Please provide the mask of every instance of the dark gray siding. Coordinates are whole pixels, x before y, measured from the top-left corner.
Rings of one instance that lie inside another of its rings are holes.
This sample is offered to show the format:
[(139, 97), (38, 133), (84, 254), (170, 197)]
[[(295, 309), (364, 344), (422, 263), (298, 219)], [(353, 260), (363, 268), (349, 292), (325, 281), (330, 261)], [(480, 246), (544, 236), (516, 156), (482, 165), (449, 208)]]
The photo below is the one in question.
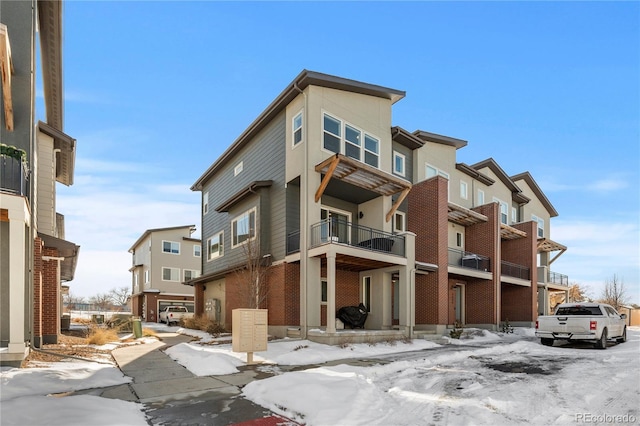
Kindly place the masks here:
[[(253, 207), (258, 207), (257, 220), (264, 254), (271, 254), (273, 260), (279, 260), (285, 257), (285, 151), (286, 146), (285, 125), (285, 115), (283, 111), (245, 147), (203, 186), (203, 192), (209, 192), (209, 210), (202, 221), (203, 261), (203, 275), (218, 272), (237, 265), (242, 262), (243, 248), (231, 249), (231, 222), (236, 216)], [(219, 213), (214, 210), (232, 196), (248, 186), (252, 182), (258, 180), (270, 180), (274, 182), (270, 187), (261, 189), (233, 207), (228, 213)], [(224, 256), (207, 262), (207, 240), (214, 234), (224, 230)], [(234, 177), (234, 169), (241, 160), (243, 164), (243, 171)]]

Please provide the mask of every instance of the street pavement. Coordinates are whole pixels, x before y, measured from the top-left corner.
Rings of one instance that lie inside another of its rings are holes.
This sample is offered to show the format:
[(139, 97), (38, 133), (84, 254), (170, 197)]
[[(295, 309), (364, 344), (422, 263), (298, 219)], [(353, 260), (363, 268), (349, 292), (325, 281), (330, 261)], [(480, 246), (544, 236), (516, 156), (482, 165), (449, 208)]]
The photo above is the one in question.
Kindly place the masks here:
[(160, 340), (156, 342), (122, 347), (112, 351), (112, 355), (123, 373), (133, 379), (131, 383), (83, 392), (104, 397), (144, 403), (146, 416), (152, 425), (231, 425), (254, 426), (293, 425), (297, 424), (247, 400), (241, 396), (241, 388), (251, 381), (268, 377), (269, 374), (258, 371), (255, 365), (242, 367), (240, 372), (227, 375), (198, 377), (166, 355), (164, 350), (174, 345), (192, 340), (189, 336), (173, 333), (157, 333)]

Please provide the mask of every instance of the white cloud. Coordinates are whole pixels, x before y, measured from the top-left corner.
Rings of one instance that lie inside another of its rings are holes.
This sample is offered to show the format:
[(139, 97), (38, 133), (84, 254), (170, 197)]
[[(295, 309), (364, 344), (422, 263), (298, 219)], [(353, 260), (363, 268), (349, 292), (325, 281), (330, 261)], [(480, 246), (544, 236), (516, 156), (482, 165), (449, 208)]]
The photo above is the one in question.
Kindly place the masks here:
[(605, 192), (622, 190), (628, 187), (628, 182), (624, 179), (617, 177), (608, 178), (599, 180), (587, 185), (587, 189), (599, 192)]

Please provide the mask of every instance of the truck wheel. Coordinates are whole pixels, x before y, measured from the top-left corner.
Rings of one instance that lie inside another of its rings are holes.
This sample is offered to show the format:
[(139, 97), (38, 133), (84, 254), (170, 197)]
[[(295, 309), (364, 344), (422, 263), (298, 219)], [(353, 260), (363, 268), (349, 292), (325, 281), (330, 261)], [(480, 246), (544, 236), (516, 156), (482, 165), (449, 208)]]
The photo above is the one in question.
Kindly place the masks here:
[(605, 327), (602, 332), (601, 338), (596, 342), (595, 347), (595, 348), (600, 349), (606, 349), (607, 347), (607, 330)]
[(627, 338), (626, 333), (626, 325), (623, 330), (623, 333), (621, 337), (617, 338), (617, 343), (622, 343), (626, 342)]
[(554, 339), (550, 338), (541, 338), (541, 344), (545, 346), (553, 346), (554, 342)]

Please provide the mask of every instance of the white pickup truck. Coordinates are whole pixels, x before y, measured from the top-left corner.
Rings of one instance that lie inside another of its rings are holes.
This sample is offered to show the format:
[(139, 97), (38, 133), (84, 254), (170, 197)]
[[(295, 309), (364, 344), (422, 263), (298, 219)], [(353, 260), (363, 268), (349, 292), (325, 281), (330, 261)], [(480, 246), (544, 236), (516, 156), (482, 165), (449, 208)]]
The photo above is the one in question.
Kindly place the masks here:
[(159, 322), (169, 325), (173, 323), (179, 323), (182, 318), (193, 317), (194, 314), (188, 311), (188, 309), (184, 306), (167, 306), (164, 310), (159, 312)]
[(543, 345), (552, 346), (555, 340), (576, 341), (592, 341), (597, 349), (606, 349), (608, 339), (616, 339), (618, 343), (626, 342), (626, 314), (619, 314), (611, 305), (596, 303), (578, 302), (580, 303), (566, 303), (558, 305), (554, 315), (542, 316), (537, 318), (535, 335), (540, 338)]

